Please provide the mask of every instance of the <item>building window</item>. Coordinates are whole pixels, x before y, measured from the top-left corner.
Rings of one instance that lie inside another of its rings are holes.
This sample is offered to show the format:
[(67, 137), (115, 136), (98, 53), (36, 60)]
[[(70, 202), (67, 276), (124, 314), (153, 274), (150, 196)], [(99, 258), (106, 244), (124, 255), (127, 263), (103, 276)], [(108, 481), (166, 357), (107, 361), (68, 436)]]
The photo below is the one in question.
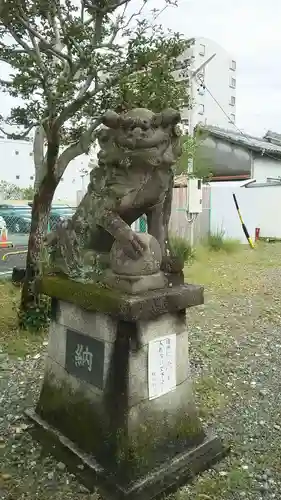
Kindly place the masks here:
[(235, 124), (235, 114), (230, 114), (230, 121), (229, 119), (230, 123)]
[(205, 105), (201, 104), (199, 106), (198, 114), (203, 115), (204, 113), (204, 106)]
[(231, 106), (235, 106), (236, 100), (234, 96), (231, 96), (230, 103)]
[(234, 60), (232, 60), (230, 64), (230, 69), (234, 71), (236, 71), (236, 61)]
[(235, 89), (236, 87), (236, 79), (232, 77), (230, 79), (230, 87)]
[(205, 46), (204, 44), (200, 44), (199, 47), (199, 55), (204, 56), (205, 56)]

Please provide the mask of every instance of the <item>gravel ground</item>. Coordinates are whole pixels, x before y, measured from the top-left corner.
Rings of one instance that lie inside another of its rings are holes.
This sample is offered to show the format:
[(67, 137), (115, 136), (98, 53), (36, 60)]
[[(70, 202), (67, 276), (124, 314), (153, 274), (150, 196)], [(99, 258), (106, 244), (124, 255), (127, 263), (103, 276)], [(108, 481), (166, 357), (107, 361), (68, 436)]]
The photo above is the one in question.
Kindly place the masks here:
[[(210, 427), (231, 446), (231, 454), (213, 469), (195, 478), (194, 482), (183, 488), (176, 494), (176, 499), (193, 500), (252, 500), (281, 499), (281, 409), (280, 378), (281, 340), (280, 336), (281, 314), (280, 302), (281, 290), (281, 268), (279, 268), (280, 244), (262, 246), (254, 252), (244, 248), (235, 255), (215, 254), (202, 258), (187, 270), (187, 280), (206, 284), (206, 304), (188, 312), (192, 367), (196, 400), (204, 425)], [(2, 456), (0, 467), (0, 499), (19, 500), (23, 499), (84, 500), (98, 499), (97, 493), (91, 494), (76, 482), (75, 478), (65, 470), (65, 465), (44, 454), (41, 448), (26, 431), (29, 424), (23, 417), (23, 410), (36, 402), (43, 371), (46, 342), (40, 341), (40, 346), (32, 342), (32, 353), (22, 359), (8, 356), (6, 346), (0, 353), (0, 448)]]

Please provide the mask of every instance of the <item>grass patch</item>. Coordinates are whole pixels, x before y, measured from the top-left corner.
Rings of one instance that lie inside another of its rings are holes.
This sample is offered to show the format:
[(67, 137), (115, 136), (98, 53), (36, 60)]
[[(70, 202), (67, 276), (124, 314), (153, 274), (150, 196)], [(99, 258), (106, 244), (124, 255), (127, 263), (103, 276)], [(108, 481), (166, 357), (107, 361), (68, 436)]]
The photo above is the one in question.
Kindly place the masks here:
[(0, 301), (1, 305), (0, 326), (0, 345), (3, 350), (12, 356), (23, 357), (27, 354), (31, 354), (37, 351), (45, 335), (45, 331), (37, 332), (37, 333), (19, 329), (17, 310), (20, 298), (20, 289), (15, 287), (9, 282), (4, 282), (0, 282)]
[(194, 386), (195, 392), (199, 395), (198, 407), (199, 415), (204, 418), (207, 417), (214, 416), (218, 411), (224, 407), (225, 403), (225, 397), (222, 389), (217, 381), (213, 377), (209, 376), (205, 376), (195, 381)]
[(172, 253), (185, 263), (189, 262), (193, 259), (195, 255), (195, 251), (192, 248), (189, 242), (184, 238), (178, 236), (172, 235), (169, 239), (170, 244), (172, 252)]
[[(222, 476), (218, 475), (214, 477), (206, 479), (204, 478), (198, 478), (198, 481), (192, 486), (192, 500), (213, 500), (225, 498), (224, 495), (232, 494), (235, 491), (243, 489), (247, 490), (251, 483), (249, 473), (243, 470), (237, 461), (233, 460), (232, 469)], [(184, 490), (179, 491), (175, 497), (175, 500), (185, 500), (186, 496)], [(233, 498), (243, 498), (239, 496)]]
[(240, 247), (241, 246), (240, 241), (232, 238), (226, 238), (225, 235), (224, 231), (218, 231), (218, 232), (210, 234), (207, 239), (206, 242), (206, 246), (207, 246), (209, 250), (217, 252), (219, 251), (223, 251), (227, 253), (233, 253), (237, 251)]
[[(214, 292), (219, 295), (244, 293), (251, 296), (256, 294), (265, 292), (265, 286), (262, 277), (268, 268), (280, 267), (280, 244), (270, 245), (260, 243), (253, 250), (247, 245), (240, 245), (239, 251), (235, 253), (217, 252), (210, 252), (206, 246), (199, 247), (196, 251), (196, 259), (190, 265), (185, 267), (185, 274), (186, 282), (201, 284), (210, 292)], [(269, 252), (269, 247), (273, 250)]]

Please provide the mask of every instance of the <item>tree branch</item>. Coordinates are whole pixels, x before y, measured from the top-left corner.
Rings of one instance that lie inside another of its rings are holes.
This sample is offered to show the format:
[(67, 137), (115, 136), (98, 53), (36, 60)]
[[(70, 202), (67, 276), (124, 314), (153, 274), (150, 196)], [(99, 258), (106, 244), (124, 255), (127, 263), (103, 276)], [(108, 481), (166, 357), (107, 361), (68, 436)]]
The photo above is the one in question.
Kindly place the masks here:
[(97, 118), (90, 126), (81, 136), (78, 142), (71, 145), (61, 153), (60, 157), (58, 158), (56, 170), (55, 174), (58, 181), (62, 176), (66, 168), (71, 161), (78, 156), (84, 153), (88, 153), (90, 146), (93, 141), (93, 136), (94, 132), (101, 123), (101, 118)]
[(24, 51), (32, 57), (35, 58), (35, 56), (34, 52), (31, 47), (19, 37), (15, 31), (9, 26), (7, 26), (7, 28), (9, 32), (14, 39), (19, 45), (23, 47)]
[(28, 135), (32, 129), (37, 125), (35, 124), (31, 124), (26, 131), (21, 134), (10, 133), (6, 131), (1, 127), (0, 126), (0, 131), (5, 134), (8, 139), (12, 139), (17, 140), (23, 139), (28, 136)]
[(42, 45), (45, 49), (45, 51), (57, 57), (63, 61), (67, 61), (71, 66), (71, 60), (69, 56), (56, 49), (56, 48), (52, 46), (46, 41), (44, 37), (33, 28), (28, 21), (27, 21), (22, 17), (18, 15), (17, 14), (17, 19), (26, 29), (26, 30), (41, 41)]

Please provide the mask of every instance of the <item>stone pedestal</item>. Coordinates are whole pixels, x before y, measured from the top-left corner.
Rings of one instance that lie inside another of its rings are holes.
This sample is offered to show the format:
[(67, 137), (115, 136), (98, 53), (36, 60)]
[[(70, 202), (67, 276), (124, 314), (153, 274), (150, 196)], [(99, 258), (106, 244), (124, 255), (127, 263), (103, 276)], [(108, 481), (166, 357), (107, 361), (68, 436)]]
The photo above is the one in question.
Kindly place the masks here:
[(56, 277), (45, 277), (40, 284), (42, 292), (53, 297), (53, 317), (50, 327), (48, 351), (44, 381), (36, 410), (28, 413), (39, 425), (58, 436), (61, 442), (84, 460), (87, 465), (113, 487), (117, 498), (149, 499), (188, 479), (220, 458), (224, 452), (220, 441), (215, 437), (206, 436), (198, 419), (192, 396), (188, 357), (188, 337), (186, 328), (185, 309), (203, 303), (203, 288), (198, 286), (185, 285), (132, 296)]

